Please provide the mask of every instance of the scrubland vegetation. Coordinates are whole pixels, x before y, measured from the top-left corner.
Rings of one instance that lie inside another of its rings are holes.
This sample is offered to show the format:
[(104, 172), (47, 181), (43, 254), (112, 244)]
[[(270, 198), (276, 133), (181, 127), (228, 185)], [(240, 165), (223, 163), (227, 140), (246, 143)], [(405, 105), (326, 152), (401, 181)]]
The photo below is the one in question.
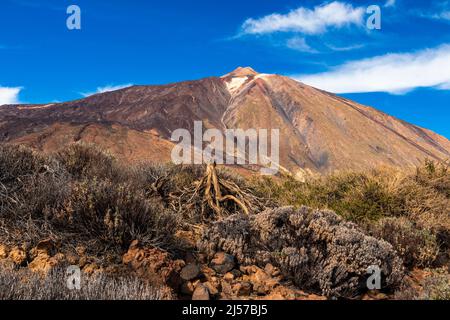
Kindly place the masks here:
[[(113, 156), (92, 146), (75, 144), (53, 155), (43, 155), (25, 147), (4, 145), (0, 147), (0, 244), (15, 247), (33, 248), (44, 239), (50, 239), (57, 244), (57, 251), (71, 254), (81, 245), (103, 265), (120, 264), (123, 255), (135, 239), (143, 245), (161, 249), (176, 257), (186, 249), (176, 235), (181, 231), (202, 230), (197, 251), (212, 255), (220, 249), (234, 255), (240, 264), (274, 264), (300, 287), (329, 296), (351, 297), (362, 290), (364, 268), (368, 260), (383, 261), (387, 288), (399, 298), (450, 299), (448, 270), (450, 251), (450, 170), (446, 164), (427, 162), (413, 173), (384, 169), (361, 173), (341, 173), (301, 183), (288, 177), (242, 179), (224, 168), (218, 171), (219, 186), (225, 190), (221, 200), (207, 195), (217, 195), (218, 190), (207, 184), (206, 167), (139, 164), (132, 166), (121, 164)], [(0, 295), (0, 299), (32, 298), (67, 299), (73, 298), (118, 299), (129, 297), (139, 299), (170, 298), (170, 294), (157, 286), (134, 279), (121, 280), (113, 277), (93, 282), (93, 286), (76, 296), (59, 289), (40, 295), (33, 288), (42, 287), (42, 278), (28, 274), (26, 282), (21, 281), (24, 266), (16, 266), (12, 269), (2, 266), (0, 273), (0, 286), (11, 288)], [(434, 270), (424, 286), (425, 291), (417, 293), (402, 283), (403, 274), (418, 268)], [(126, 280), (129, 291), (117, 289), (123, 285)]]

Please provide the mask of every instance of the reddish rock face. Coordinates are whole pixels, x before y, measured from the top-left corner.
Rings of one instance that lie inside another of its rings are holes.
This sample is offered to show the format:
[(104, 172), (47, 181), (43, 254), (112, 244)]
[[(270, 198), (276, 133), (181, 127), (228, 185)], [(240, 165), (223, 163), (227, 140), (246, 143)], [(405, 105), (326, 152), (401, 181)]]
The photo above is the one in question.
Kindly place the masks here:
[(194, 121), (203, 121), (205, 128), (216, 128), (220, 130), (259, 128), (280, 130), (280, 165), (300, 178), (310, 173), (326, 173), (338, 170), (363, 170), (381, 166), (413, 167), (425, 159), (443, 160), (450, 157), (450, 141), (428, 130), (412, 125), (371, 108), (323, 91), (308, 86), (284, 76), (259, 74), (250, 68), (240, 68), (220, 78), (215, 77), (199, 80), (159, 86), (135, 86), (116, 91), (99, 94), (80, 100), (57, 104), (0, 106), (0, 142), (25, 144), (47, 152), (51, 152), (77, 141), (99, 144), (126, 161), (148, 160), (162, 162), (169, 161), (173, 144), (170, 140), (171, 133), (176, 129), (183, 128), (193, 132)]
[(175, 261), (171, 259), (168, 253), (155, 248), (141, 248), (138, 242), (134, 241), (131, 245), (127, 253), (123, 256), (122, 260), (123, 264), (129, 266), (137, 275), (157, 281), (161, 281), (164, 284), (178, 291), (183, 282), (180, 276), (180, 272), (185, 265), (184, 261), (178, 260)]

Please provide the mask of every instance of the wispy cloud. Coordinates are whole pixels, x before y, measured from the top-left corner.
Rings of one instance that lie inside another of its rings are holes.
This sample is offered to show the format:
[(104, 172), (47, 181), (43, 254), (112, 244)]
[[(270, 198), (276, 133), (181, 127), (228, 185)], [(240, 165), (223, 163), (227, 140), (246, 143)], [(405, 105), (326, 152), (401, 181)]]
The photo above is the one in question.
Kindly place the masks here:
[(442, 1), (442, 2), (430, 4), (429, 9), (419, 10), (414, 11), (417, 16), (424, 18), (438, 20), (450, 21), (450, 1)]
[(108, 85), (103, 87), (99, 87), (95, 90), (97, 91), (82, 93), (81, 94), (82, 96), (87, 97), (96, 94), (114, 91), (126, 88), (131, 86), (134, 84), (123, 84), (121, 85)]
[(388, 8), (397, 6), (396, 5), (396, 0), (387, 0), (384, 6), (384, 7)]
[(242, 26), (242, 34), (265, 34), (277, 32), (297, 32), (310, 35), (317, 35), (325, 32), (330, 28), (340, 28), (351, 25), (362, 25), (365, 10), (361, 7), (354, 7), (350, 4), (336, 1), (333, 2), (317, 6), (312, 9), (301, 7), (285, 14), (274, 13), (257, 19), (251, 18), (246, 20)]
[(358, 44), (346, 46), (341, 46), (343, 47), (338, 46), (330, 45), (331, 44), (327, 45), (328, 48), (334, 51), (342, 51), (342, 52), (346, 51), (350, 51), (360, 49), (365, 47), (366, 46), (362, 44)]
[(448, 11), (444, 11), (437, 14), (435, 14), (431, 15), (431, 18), (436, 19), (449, 20), (450, 22), (450, 10)]
[(336, 93), (388, 92), (394, 94), (403, 94), (420, 87), (429, 87), (444, 90), (450, 90), (450, 44), (445, 44), (436, 48), (423, 50), (411, 53), (391, 54), (384, 55), (362, 60), (352, 61), (337, 67), (327, 72), (313, 75), (300, 75), (293, 77), (300, 81), (321, 89)]
[(308, 44), (304, 38), (298, 37), (294, 37), (290, 39), (289, 39), (286, 44), (288, 48), (302, 52), (309, 53), (319, 53), (318, 51), (313, 48)]
[(19, 94), (22, 89), (21, 87), (1, 87), (0, 85), (0, 105), (11, 104), (18, 104), (19, 102)]

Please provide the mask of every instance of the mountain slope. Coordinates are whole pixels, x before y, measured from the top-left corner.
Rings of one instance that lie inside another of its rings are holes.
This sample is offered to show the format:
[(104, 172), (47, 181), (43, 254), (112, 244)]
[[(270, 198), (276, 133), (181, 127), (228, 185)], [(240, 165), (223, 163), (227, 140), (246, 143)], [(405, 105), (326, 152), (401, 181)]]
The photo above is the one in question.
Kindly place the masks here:
[(400, 167), (413, 167), (425, 159), (442, 160), (450, 159), (450, 141), (428, 130), (409, 124), (371, 108), (303, 84), (283, 76), (260, 74), (249, 68), (240, 68), (220, 78), (215, 77), (160, 86), (135, 86), (116, 91), (99, 94), (80, 100), (65, 103), (46, 105), (0, 106), (0, 142), (21, 143), (49, 152), (76, 141), (92, 142), (104, 146), (120, 157), (129, 161), (142, 160), (169, 161), (173, 144), (170, 140), (171, 132), (182, 127), (193, 132), (194, 121), (203, 121), (205, 128), (280, 129), (280, 165), (292, 172), (301, 176), (308, 172), (317, 173), (326, 173), (338, 170), (363, 170), (384, 165)]

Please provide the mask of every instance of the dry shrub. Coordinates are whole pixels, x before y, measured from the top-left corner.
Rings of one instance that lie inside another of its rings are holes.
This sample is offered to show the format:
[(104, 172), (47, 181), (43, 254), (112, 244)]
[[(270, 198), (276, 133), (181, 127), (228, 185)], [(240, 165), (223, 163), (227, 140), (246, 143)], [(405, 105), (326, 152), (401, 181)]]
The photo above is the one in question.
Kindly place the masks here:
[(138, 240), (144, 244), (169, 247), (177, 226), (178, 222), (174, 214), (165, 208), (163, 203), (159, 199), (145, 197), (142, 191), (129, 184), (116, 184), (108, 180), (99, 180), (95, 178), (75, 183), (70, 195), (59, 210), (49, 210), (47, 214), (49, 219), (56, 229), (64, 233), (75, 235), (78, 241), (87, 240), (91, 242), (90, 249), (96, 251), (115, 246), (123, 250), (127, 249), (133, 240)]
[(374, 229), (373, 236), (383, 239), (392, 244), (394, 248), (402, 258), (405, 264), (408, 268), (419, 267), (427, 267), (432, 265), (438, 257), (439, 247), (436, 237), (430, 231), (418, 228), (409, 220), (405, 218), (387, 218), (378, 222)]
[(25, 147), (7, 146), (0, 146), (0, 178), (4, 192), (0, 192), (0, 241), (5, 244), (18, 245), (25, 243), (35, 245), (43, 239), (51, 238), (65, 246), (87, 245), (92, 254), (100, 255), (108, 250), (119, 252), (127, 249), (132, 240), (139, 240), (145, 244), (160, 246), (169, 249), (173, 245), (172, 239), (179, 222), (173, 212), (167, 208), (161, 198), (149, 196), (129, 179), (128, 171), (116, 165), (114, 160), (91, 146), (73, 145), (65, 151), (61, 151), (55, 158), (42, 156)]
[(176, 192), (192, 185), (197, 181), (201, 179), (205, 173), (205, 168), (202, 166), (195, 166), (191, 165), (185, 166), (177, 166), (170, 164), (157, 165), (146, 163), (141, 163), (130, 168), (128, 172), (128, 179), (134, 182), (133, 184), (146, 191), (148, 195), (157, 195), (166, 200), (170, 198), (172, 194)]
[(448, 162), (442, 163), (438, 163), (430, 160), (426, 160), (424, 166), (417, 168), (416, 176), (415, 177), (418, 182), (423, 185), (431, 187), (448, 198), (450, 198), (450, 170)]
[(67, 173), (55, 160), (41, 155), (26, 147), (9, 145), (2, 145), (0, 149), (0, 223), (0, 239), (3, 243), (39, 241), (52, 234), (43, 214), (46, 207), (57, 207), (69, 192), (70, 186)]
[[(450, 253), (450, 200), (449, 196), (450, 172), (446, 164), (439, 164), (427, 161), (423, 167), (418, 168), (416, 173), (398, 171), (393, 169), (382, 169), (361, 173), (339, 173), (324, 177), (309, 180), (304, 183), (296, 181), (291, 178), (284, 178), (277, 180), (269, 178), (257, 179), (252, 183), (257, 192), (275, 200), (280, 206), (291, 205), (298, 207), (305, 205), (315, 208), (330, 209), (346, 219), (356, 223), (363, 228), (369, 231), (375, 229), (378, 221), (388, 218), (398, 218), (402, 217), (414, 224), (415, 228), (402, 228), (402, 232), (412, 232), (408, 235), (404, 235), (408, 240), (416, 239), (419, 233), (423, 235), (429, 234), (435, 239), (439, 248), (438, 260), (440, 265), (448, 264)], [(424, 259), (410, 258), (407, 264), (411, 261), (421, 267)], [(427, 263), (432, 260), (432, 254), (426, 259)]]
[(236, 215), (215, 223), (204, 234), (199, 244), (199, 249), (211, 256), (220, 251), (224, 251), (235, 256), (241, 264), (254, 264), (264, 267), (268, 262), (280, 268), (286, 277), (290, 278), (301, 288), (314, 291), (327, 296), (342, 297), (352, 297), (367, 290), (366, 285), (368, 267), (375, 265), (380, 267), (383, 273), (383, 289), (395, 289), (401, 281), (403, 276), (402, 262), (389, 243), (364, 235), (354, 224), (345, 221), (331, 211), (316, 211), (306, 207), (296, 210), (291, 207), (272, 210), (268, 210), (258, 215), (250, 216)]
[(446, 300), (446, 301), (450, 300), (450, 275), (446, 269), (438, 269), (432, 271), (432, 275), (426, 278), (423, 284), (424, 289), (424, 293), (421, 299), (430, 300)]
[[(12, 215), (32, 215), (43, 208), (46, 204), (52, 204), (66, 190), (67, 178), (65, 172), (56, 161), (42, 156), (28, 148), (20, 146), (9, 145), (5, 145), (0, 148), (0, 212), (1, 216)], [(52, 194), (56, 197), (47, 197)]]
[[(146, 196), (158, 196), (188, 224), (207, 223), (238, 212), (249, 212), (256, 213), (261, 211), (268, 202), (257, 196), (255, 190), (241, 177), (224, 168), (191, 165), (183, 166), (167, 165), (157, 166), (145, 164), (141, 164), (130, 170), (130, 178), (140, 189), (145, 190)], [(216, 194), (219, 187), (221, 194)], [(215, 179), (217, 184), (212, 183)]]
[(51, 273), (45, 276), (41, 274), (33, 273), (26, 269), (14, 270), (0, 265), (0, 282), (1, 286), (0, 295), (0, 300), (172, 300), (173, 296), (170, 288), (151, 283), (142, 279), (135, 277), (120, 277), (104, 274), (97, 274), (89, 276), (83, 273), (81, 280), (81, 286), (80, 290), (69, 290), (67, 287), (67, 277), (64, 268), (54, 269)]
[(102, 179), (110, 179), (115, 181), (120, 178), (121, 170), (122, 170), (114, 157), (106, 151), (102, 150), (99, 146), (82, 143), (75, 143), (61, 150), (54, 155), (56, 160), (63, 166), (68, 173), (72, 175), (75, 179), (96, 177)]
[(446, 301), (450, 300), (450, 276), (448, 268), (441, 268), (437, 269), (427, 269), (423, 270), (424, 277), (418, 282), (409, 280), (404, 283), (400, 290), (395, 293), (394, 299), (399, 300), (439, 300)]
[(49, 160), (25, 146), (9, 145), (2, 145), (0, 149), (0, 182), (6, 187), (18, 189), (23, 183), (20, 179), (31, 176), (38, 172), (45, 169), (45, 167), (49, 165)]

